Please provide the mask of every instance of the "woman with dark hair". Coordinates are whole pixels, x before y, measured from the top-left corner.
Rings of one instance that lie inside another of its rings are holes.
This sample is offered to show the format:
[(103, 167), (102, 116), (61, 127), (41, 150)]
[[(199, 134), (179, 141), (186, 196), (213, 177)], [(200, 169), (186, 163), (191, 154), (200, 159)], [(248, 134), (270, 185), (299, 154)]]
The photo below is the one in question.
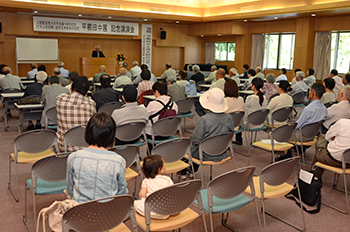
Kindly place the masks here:
[(138, 97), (144, 92), (150, 90), (152, 90), (152, 87), (154, 83), (151, 80), (150, 82), (151, 77), (151, 73), (148, 69), (144, 69), (143, 71), (142, 69), (141, 75), (140, 73), (142, 81), (138, 84)]
[(125, 177), (125, 159), (113, 152), (106, 149), (114, 145), (116, 128), (114, 120), (110, 116), (103, 112), (92, 115), (86, 127), (85, 134), (85, 140), (89, 145), (88, 147), (77, 151), (69, 155), (67, 163), (67, 190), (72, 199), (80, 203), (86, 202), (96, 199), (118, 195), (126, 194), (128, 193), (127, 184)]
[[(224, 88), (225, 98), (227, 102), (228, 106), (228, 111), (227, 109), (226, 113), (232, 113), (238, 111), (244, 111), (245, 109), (244, 102), (243, 98), (239, 96), (238, 86), (237, 85), (236, 81), (228, 79), (225, 83)], [(242, 133), (238, 133), (237, 135), (236, 133), (236, 139), (235, 143), (242, 145)], [(235, 130), (239, 130), (239, 125), (233, 125), (235, 126)]]
[[(246, 98), (245, 107), (245, 112), (244, 121), (247, 126), (247, 117), (249, 114), (258, 110), (265, 109), (268, 103), (267, 99), (261, 91), (262, 88), (264, 84), (263, 80), (261, 78), (257, 77), (252, 80), (252, 85), (251, 87), (254, 92), (254, 94), (249, 96)], [(262, 127), (262, 123), (261, 125), (254, 126), (250, 125), (250, 129)]]
[[(283, 80), (279, 82), (278, 91), (279, 96), (273, 97), (266, 108), (270, 110), (269, 117), (269, 122), (272, 123), (272, 119), (271, 116), (273, 112), (281, 108), (286, 107), (292, 107), (293, 105), (293, 100), (291, 96), (287, 94), (289, 93), (288, 92), (292, 91), (292, 89), (290, 83), (287, 81)], [(273, 124), (276, 125), (276, 123)]]

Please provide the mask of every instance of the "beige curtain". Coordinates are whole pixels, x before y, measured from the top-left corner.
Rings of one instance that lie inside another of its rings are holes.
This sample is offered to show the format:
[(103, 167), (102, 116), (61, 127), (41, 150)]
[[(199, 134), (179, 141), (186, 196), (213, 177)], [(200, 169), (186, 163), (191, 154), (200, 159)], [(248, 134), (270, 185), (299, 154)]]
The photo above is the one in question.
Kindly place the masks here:
[(206, 45), (206, 63), (209, 64), (215, 64), (215, 42), (207, 42)]
[(314, 60), (313, 67), (315, 71), (315, 76), (317, 80), (322, 80), (329, 74), (330, 70), (331, 48), (331, 32), (317, 32), (316, 35), (315, 39), (314, 54)]
[(263, 34), (253, 34), (252, 43), (252, 47), (251, 64), (251, 68), (254, 69), (257, 67), (262, 67), (263, 65), (264, 54), (265, 46), (265, 35)]

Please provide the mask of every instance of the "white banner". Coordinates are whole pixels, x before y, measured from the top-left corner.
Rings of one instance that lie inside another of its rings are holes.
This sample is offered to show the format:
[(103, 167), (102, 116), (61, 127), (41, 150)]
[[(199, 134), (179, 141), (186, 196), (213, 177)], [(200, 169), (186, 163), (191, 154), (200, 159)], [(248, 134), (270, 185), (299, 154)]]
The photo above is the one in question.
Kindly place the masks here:
[(80, 19), (53, 18), (50, 17), (33, 17), (33, 31), (52, 32), (75, 33), (98, 34), (120, 35), (133, 36), (139, 36), (139, 24), (137, 23), (118, 22), (112, 21), (100, 21)]
[(145, 64), (148, 66), (149, 70), (151, 70), (152, 54), (152, 25), (148, 24), (142, 24), (142, 62), (140, 63)]

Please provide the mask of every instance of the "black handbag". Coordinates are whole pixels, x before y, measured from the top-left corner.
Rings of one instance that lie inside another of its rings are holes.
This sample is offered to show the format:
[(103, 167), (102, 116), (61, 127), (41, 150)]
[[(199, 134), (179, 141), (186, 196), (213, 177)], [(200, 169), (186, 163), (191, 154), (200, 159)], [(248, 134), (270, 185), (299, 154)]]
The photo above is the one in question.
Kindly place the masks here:
[[(311, 214), (317, 213), (320, 211), (321, 203), (321, 196), (322, 181), (320, 177), (315, 172), (311, 171), (309, 172), (314, 174), (314, 175), (310, 185), (299, 178), (298, 177), (298, 181), (301, 197), (301, 199), (303, 203), (309, 206), (316, 206), (316, 209), (312, 210), (308, 210), (303, 206), (302, 205), (303, 210)], [(298, 189), (297, 191), (296, 185), (294, 185), (294, 189), (292, 191), (285, 195), (285, 197), (289, 199), (294, 200), (299, 207), (301, 207), (299, 200)]]

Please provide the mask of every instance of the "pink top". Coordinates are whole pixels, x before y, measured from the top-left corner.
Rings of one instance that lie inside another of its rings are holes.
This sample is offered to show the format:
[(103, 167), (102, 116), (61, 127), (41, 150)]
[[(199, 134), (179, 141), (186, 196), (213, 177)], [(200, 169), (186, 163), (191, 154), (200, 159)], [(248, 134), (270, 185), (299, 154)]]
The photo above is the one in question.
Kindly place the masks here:
[(262, 89), (260, 90), (263, 92), (269, 102), (269, 98), (273, 95), (278, 93), (277, 88), (279, 87), (273, 83), (265, 83)]

